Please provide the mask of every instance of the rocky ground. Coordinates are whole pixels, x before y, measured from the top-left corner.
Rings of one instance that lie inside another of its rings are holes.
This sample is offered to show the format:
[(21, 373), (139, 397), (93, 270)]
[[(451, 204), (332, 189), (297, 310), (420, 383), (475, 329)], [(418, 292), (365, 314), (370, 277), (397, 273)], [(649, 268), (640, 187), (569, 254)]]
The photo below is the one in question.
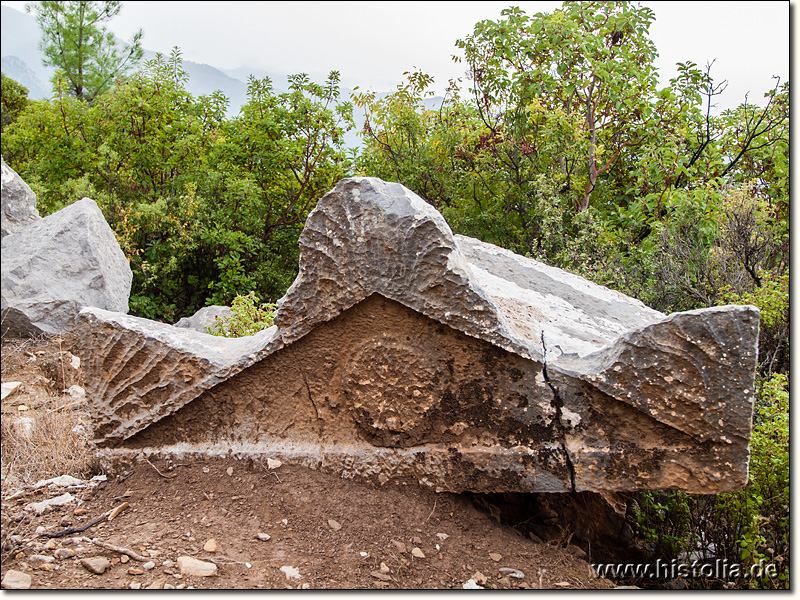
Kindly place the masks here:
[[(599, 589), (615, 587), (609, 580), (593, 577), (583, 551), (568, 543), (568, 535), (548, 543), (537, 543), (479, 509), (467, 496), (435, 493), (412, 484), (388, 483), (381, 487), (357, 483), (294, 465), (230, 459), (142, 460), (123, 473), (106, 473), (106, 480), (87, 485), (33, 487), (37, 480), (69, 474), (85, 480), (100, 474), (86, 441), (85, 401), (74, 387), (70, 396), (62, 391), (80, 383), (80, 368), (62, 343), (54, 339), (3, 343), (3, 382), (17, 381), (22, 384), (3, 401), (2, 574), (5, 588), (16, 576), (33, 588), (91, 588), (114, 589), (160, 588), (267, 589), (460, 589), (466, 585), (500, 589)], [(39, 514), (29, 505), (68, 493), (75, 499)]]

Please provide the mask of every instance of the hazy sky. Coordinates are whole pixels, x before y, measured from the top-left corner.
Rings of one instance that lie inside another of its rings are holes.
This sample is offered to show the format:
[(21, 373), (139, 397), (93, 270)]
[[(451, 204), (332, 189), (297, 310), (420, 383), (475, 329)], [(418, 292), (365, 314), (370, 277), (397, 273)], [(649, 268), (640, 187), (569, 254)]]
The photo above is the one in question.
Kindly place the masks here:
[[(319, 79), (334, 69), (340, 71), (343, 84), (381, 91), (390, 90), (403, 80), (403, 72), (417, 68), (434, 76), (439, 94), (447, 87), (447, 79), (463, 76), (464, 65), (452, 62), (456, 40), (470, 34), (477, 20), (499, 18), (502, 9), (515, 4), (529, 14), (551, 11), (562, 2), (541, 1), (505, 2), (486, 1), (470, 2), (203, 2), (125, 1), (120, 15), (108, 23), (111, 30), (127, 40), (138, 27), (144, 29), (144, 48), (165, 53), (179, 45), (185, 59), (223, 68), (250, 66), (285, 73), (305, 72)], [(790, 1), (691, 2), (646, 0), (641, 3), (652, 8), (657, 18), (650, 31), (660, 55), (657, 64), (663, 84), (673, 75), (675, 62), (692, 60), (701, 66), (716, 58), (712, 73), (717, 81), (727, 79), (730, 85), (720, 104), (722, 109), (740, 103), (749, 90), (751, 101), (761, 104), (764, 92), (773, 87), (772, 75), (780, 75), (785, 82), (789, 76), (789, 27)], [(2, 1), (23, 12), (25, 2)]]

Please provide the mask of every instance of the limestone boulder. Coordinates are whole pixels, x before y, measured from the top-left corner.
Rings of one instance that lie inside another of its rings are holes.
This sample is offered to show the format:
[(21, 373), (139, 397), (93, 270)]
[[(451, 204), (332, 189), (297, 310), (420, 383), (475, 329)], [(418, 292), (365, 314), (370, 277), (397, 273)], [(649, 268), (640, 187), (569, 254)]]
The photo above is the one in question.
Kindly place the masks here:
[(2, 238), (2, 335), (25, 336), (40, 334), (56, 334), (74, 328), (74, 318), (83, 307), (92, 306), (127, 314), (132, 277), (131, 269), (113, 233), (95, 202), (87, 197), (49, 216), (33, 221), (26, 226)]
[(199, 309), (196, 313), (189, 317), (184, 317), (175, 323), (175, 327), (186, 328), (204, 333), (208, 333), (208, 329), (214, 327), (218, 319), (227, 318), (231, 313), (230, 307), (225, 306), (213, 305)]
[(0, 156), (2, 211), (1, 215), (2, 223), (0, 230), (2, 238), (21, 229), (27, 225), (37, 221), (41, 218), (36, 207), (36, 196), (29, 186), (22, 180), (18, 174), (5, 163), (4, 159)]

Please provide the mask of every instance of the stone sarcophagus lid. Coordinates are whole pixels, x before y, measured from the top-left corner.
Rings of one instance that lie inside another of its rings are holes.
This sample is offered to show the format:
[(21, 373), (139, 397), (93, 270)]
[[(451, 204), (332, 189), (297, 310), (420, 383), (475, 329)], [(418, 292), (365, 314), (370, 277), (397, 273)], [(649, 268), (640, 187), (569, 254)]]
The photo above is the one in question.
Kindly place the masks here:
[(79, 325), (88, 355), (83, 357), (96, 442), (107, 458), (153, 453), (276, 457), (354, 478), (414, 480), (442, 491), (511, 492), (617, 491), (676, 489), (702, 494), (735, 490), (747, 482), (759, 313), (753, 306), (728, 306), (664, 315), (635, 300), (574, 275), (477, 240), (455, 235), (434, 208), (401, 185), (370, 178), (344, 179), (318, 202), (301, 235), (299, 275), (279, 304), (274, 326), (251, 337), (229, 339), (93, 308), (82, 310)]

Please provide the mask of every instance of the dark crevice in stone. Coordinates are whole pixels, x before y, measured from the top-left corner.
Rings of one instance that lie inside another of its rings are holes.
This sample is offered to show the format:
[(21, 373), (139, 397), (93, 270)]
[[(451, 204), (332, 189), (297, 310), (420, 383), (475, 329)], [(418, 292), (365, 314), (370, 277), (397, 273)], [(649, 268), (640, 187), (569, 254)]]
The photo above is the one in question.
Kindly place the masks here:
[(317, 430), (317, 434), (320, 435), (322, 434), (324, 424), (323, 419), (321, 419), (317, 405), (314, 400), (313, 395), (305, 372), (301, 367), (300, 371), (304, 384), (307, 393), (308, 399), (314, 411), (316, 419)]
[(570, 479), (571, 492), (576, 492), (575, 476), (574, 467), (572, 463), (570, 455), (566, 446), (566, 430), (563, 423), (562, 416), (563, 401), (560, 396), (557, 388), (550, 380), (547, 369), (547, 354), (544, 336), (544, 330), (541, 335), (543, 361), (542, 364), (542, 371), (544, 379), (553, 394), (554, 400), (554, 406), (556, 410), (556, 421), (558, 430), (560, 434), (562, 450), (563, 450), (566, 464)]

